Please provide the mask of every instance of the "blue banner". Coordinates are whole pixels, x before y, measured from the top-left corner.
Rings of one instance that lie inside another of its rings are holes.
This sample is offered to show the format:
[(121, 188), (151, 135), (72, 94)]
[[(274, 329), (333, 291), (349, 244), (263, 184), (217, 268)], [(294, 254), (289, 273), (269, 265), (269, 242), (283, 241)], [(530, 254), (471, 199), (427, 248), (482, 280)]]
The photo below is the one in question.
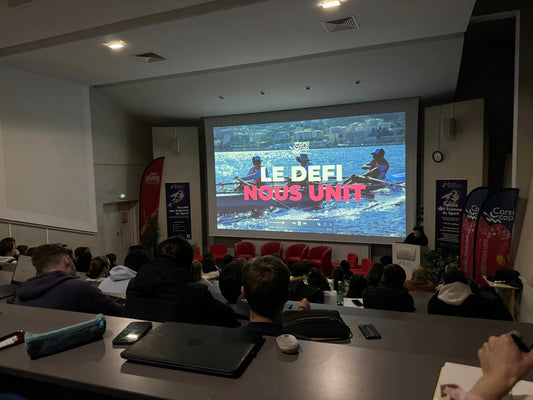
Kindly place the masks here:
[(461, 216), (465, 207), (467, 195), (467, 180), (436, 180), (436, 205), (435, 238), (435, 248), (439, 248), (443, 245), (454, 245), (459, 246), (461, 237)]
[(165, 186), (166, 191), (167, 219), (167, 237), (180, 236), (187, 239), (191, 239), (191, 224), (190, 201), (190, 194), (189, 183), (166, 183)]

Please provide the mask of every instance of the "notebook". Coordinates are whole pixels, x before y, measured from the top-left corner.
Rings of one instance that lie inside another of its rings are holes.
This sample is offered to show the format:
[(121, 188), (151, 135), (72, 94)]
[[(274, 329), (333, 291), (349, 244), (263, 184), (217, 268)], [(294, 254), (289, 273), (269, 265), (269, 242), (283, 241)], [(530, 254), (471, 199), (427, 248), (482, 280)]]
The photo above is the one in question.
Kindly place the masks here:
[(257, 353), (264, 342), (262, 336), (256, 332), (251, 332), (242, 328), (229, 328), (171, 322), (166, 322), (146, 335), (121, 353), (121, 356), (129, 361), (214, 375), (236, 378), (240, 376)]
[(36, 276), (36, 270), (31, 260), (31, 257), (20, 255), (18, 261), (14, 267), (11, 283), (0, 286), (0, 299), (6, 298), (12, 296), (16, 291), (19, 285), (23, 282), (32, 277)]

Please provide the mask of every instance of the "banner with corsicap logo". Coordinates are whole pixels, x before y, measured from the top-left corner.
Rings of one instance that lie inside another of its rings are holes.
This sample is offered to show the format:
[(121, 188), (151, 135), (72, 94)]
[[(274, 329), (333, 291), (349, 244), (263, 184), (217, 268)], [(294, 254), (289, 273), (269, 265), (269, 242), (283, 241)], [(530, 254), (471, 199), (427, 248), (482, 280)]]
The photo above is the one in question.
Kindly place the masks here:
[(488, 187), (478, 187), (471, 191), (466, 200), (465, 210), (462, 215), (461, 240), (460, 249), (460, 262), (461, 270), (469, 277), (473, 277), (474, 269), (475, 239), (475, 235), (480, 209), (482, 204), (488, 196)]
[(480, 210), (476, 239), (475, 261), (474, 278), (480, 285), (485, 283), (483, 277), (501, 269), (507, 269), (511, 268), (510, 258), (511, 234), (515, 216), (515, 211), (519, 189), (503, 189), (488, 197), (483, 203)]

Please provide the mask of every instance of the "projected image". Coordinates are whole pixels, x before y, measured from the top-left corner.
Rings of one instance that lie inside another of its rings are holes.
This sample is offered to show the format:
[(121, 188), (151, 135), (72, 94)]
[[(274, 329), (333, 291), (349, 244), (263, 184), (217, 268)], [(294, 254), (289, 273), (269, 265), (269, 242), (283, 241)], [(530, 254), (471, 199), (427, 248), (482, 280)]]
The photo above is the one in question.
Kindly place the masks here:
[(404, 237), (406, 223), (405, 162), (405, 112), (249, 125), (214, 127), (214, 134), (217, 228), (223, 230), (241, 230), (315, 233), (388, 237)]

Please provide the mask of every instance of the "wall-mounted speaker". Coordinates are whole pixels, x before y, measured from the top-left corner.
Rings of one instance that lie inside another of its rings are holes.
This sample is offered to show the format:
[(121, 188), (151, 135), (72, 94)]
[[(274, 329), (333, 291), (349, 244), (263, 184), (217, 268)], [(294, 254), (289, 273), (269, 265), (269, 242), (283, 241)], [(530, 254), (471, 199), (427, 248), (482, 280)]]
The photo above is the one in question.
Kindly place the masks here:
[(442, 123), (441, 128), (442, 126), (442, 137), (449, 139), (454, 138), (456, 133), (455, 126), (455, 119), (453, 118), (444, 118), (443, 120), (442, 118)]

